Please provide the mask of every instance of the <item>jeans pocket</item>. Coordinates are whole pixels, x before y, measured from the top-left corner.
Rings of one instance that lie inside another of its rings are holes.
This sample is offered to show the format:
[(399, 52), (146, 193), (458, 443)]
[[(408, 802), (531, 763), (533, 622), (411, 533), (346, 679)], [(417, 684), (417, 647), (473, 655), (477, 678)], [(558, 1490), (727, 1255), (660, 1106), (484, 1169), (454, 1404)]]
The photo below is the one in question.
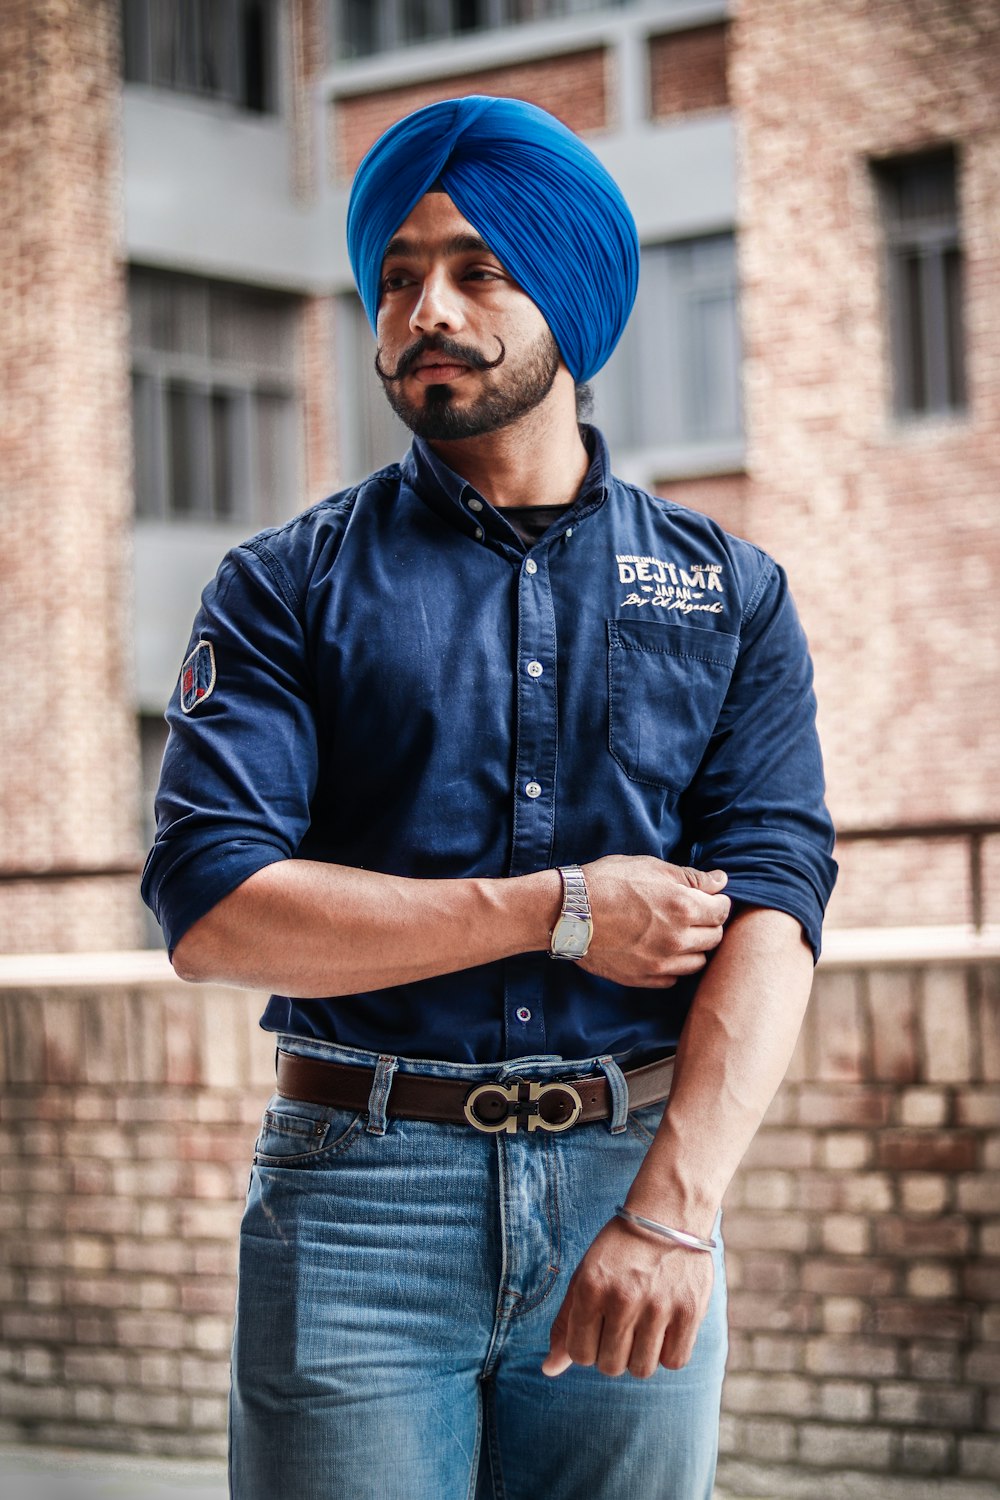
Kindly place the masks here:
[(608, 620), (609, 749), (628, 778), (678, 794), (685, 792), (704, 754), (724, 702), (739, 649), (738, 637), (702, 628), (654, 621)]
[(628, 1116), (628, 1124), (633, 1133), (646, 1144), (651, 1143), (657, 1132), (665, 1110), (667, 1101), (662, 1100), (631, 1111)]
[(347, 1148), (355, 1136), (361, 1132), (365, 1117), (364, 1112), (327, 1106), (273, 1095), (264, 1113), (254, 1155), (254, 1164), (272, 1166), (295, 1166), (309, 1163), (320, 1157), (337, 1154)]

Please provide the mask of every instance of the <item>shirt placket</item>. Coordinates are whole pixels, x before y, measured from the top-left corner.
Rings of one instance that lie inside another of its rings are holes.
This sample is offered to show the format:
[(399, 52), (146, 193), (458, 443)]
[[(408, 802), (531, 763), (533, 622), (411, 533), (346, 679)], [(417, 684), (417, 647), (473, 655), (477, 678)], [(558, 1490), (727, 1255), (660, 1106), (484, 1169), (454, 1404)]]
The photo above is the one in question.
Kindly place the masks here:
[[(516, 876), (548, 868), (552, 859), (557, 767), (557, 713), (556, 634), (547, 545), (538, 545), (520, 564), (518, 579), (518, 619), (516, 674), (516, 744), (513, 792), (513, 827), (510, 874)], [(546, 1051), (542, 968), (538, 954), (527, 954), (509, 960), (506, 969), (504, 1028), (507, 1057)]]

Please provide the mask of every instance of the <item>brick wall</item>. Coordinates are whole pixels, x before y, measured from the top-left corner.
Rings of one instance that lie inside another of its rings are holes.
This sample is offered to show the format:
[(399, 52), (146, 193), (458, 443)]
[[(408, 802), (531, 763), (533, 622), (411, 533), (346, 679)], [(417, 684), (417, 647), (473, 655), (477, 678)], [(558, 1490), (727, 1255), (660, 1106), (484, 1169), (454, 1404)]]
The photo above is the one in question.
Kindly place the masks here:
[[(738, 237), (741, 273), (749, 484), (747, 532), (787, 564), (814, 651), (832, 809), (841, 825), (996, 817), (998, 783), (989, 770), (1000, 754), (1000, 696), (995, 689), (1000, 543), (994, 500), (1000, 479), (1000, 12), (991, 0), (876, 0), (864, 5), (808, 0), (755, 0), (738, 8), (732, 27), (730, 85), (739, 137)], [(869, 162), (950, 141), (959, 149), (967, 293), (965, 321), (972, 402), (964, 417), (899, 425), (891, 417), (878, 207)], [(919, 886), (939, 850), (908, 848), (892, 893), (859, 871), (851, 908), (861, 908), (866, 888), (876, 906), (922, 904), (927, 895), (908, 888), (908, 871)], [(950, 864), (939, 881), (943, 906), (954, 908)]]
[(727, 46), (728, 28), (725, 24), (674, 32), (650, 38), (648, 54), (651, 117), (658, 120), (705, 110), (723, 109), (728, 106)]
[(333, 492), (337, 487), (338, 464), (335, 421), (336, 405), (335, 370), (334, 298), (317, 296), (304, 299), (301, 326), (301, 374), (304, 413), (306, 466), (304, 503), (311, 503)]
[(327, 43), (324, 19), (324, 0), (291, 0), (286, 8), (288, 39), (286, 76), (283, 81), (291, 139), (290, 177), (294, 192), (303, 201), (312, 200), (319, 188), (316, 139), (317, 117), (313, 92), (325, 70), (327, 62)]
[(236, 1237), (257, 1123), (273, 1081), (273, 1046), (256, 1025), (260, 997), (216, 989), (194, 990), (170, 980), (141, 989), (109, 984), (90, 989), (38, 989), (0, 994), (4, 1063), (0, 1184), (4, 1206), (0, 1284), (3, 1329), (0, 1438), (186, 1455), (219, 1453), (224, 1446)]
[(333, 149), (331, 153), (340, 180), (349, 180), (366, 151), (390, 124), (414, 110), (438, 100), (472, 94), (520, 98), (543, 107), (580, 134), (601, 130), (608, 124), (608, 101), (605, 50), (596, 48), (555, 58), (549, 58), (448, 78), (340, 99), (332, 113)]
[[(855, 843), (842, 840), (836, 849), (841, 873), (828, 912), (828, 927), (870, 927), (959, 925), (973, 921), (975, 899), (968, 839), (937, 837), (932, 840), (903, 838), (867, 840)], [(982, 863), (981, 916), (985, 925), (1000, 924), (1000, 866), (997, 859), (998, 837), (984, 840)]]
[[(728, 1198), (726, 1225), (731, 1289), (732, 1354), (725, 1398), (722, 1480), (735, 1495), (886, 1497), (889, 1475), (953, 1477), (952, 1500), (979, 1497), (978, 1482), (1000, 1478), (1000, 1125), (1000, 965), (984, 964), (891, 969), (821, 968), (807, 1024), (789, 1076)], [(0, 1438), (206, 1455), (222, 1451), (236, 1229), (255, 1129), (273, 1079), (271, 1041), (256, 1028), (260, 997), (220, 988), (191, 988), (165, 981), (0, 991), (2, 1193)]]
[[(788, 1078), (729, 1195), (726, 1230), (731, 1288), (732, 1349), (725, 1398), (723, 1483), (750, 1496), (886, 1495), (874, 1474), (909, 1474), (918, 1495), (917, 1478), (1000, 1479), (1000, 1096), (1000, 970), (942, 966), (919, 969), (820, 971), (805, 1031)], [(842, 1476), (831, 1491), (817, 1470), (835, 1470)], [(843, 1470), (872, 1476), (855, 1482)]]
[[(4, 527), (0, 563), (6, 684), (0, 723), (0, 754), (5, 786), (0, 808), (0, 874), (129, 866), (138, 859), (138, 757), (132, 713), (129, 569), (131, 515), (129, 413), (125, 288), (120, 262), (121, 180), (119, 155), (118, 6), (111, 0), (7, 0), (0, 29), (0, 191), (6, 224), (0, 247), (0, 382), (4, 389), (1, 447)], [(140, 940), (133, 881), (97, 879), (29, 886), (0, 883), (0, 951), (62, 948), (79, 943), (129, 947)]]

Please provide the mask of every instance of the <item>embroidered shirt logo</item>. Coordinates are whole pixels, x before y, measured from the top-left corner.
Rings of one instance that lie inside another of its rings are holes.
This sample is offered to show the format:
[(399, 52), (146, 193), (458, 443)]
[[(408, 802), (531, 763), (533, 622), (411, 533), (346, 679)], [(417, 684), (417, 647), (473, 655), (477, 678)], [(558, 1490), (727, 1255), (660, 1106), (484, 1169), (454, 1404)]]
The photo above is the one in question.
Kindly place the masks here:
[(182, 711), (187, 714), (211, 695), (216, 682), (216, 667), (212, 643), (201, 639), (185, 661), (181, 671), (180, 700)]
[(722, 565), (715, 563), (695, 563), (682, 567), (670, 561), (653, 557), (623, 554), (616, 556), (619, 583), (633, 587), (621, 601), (621, 606), (643, 607), (647, 605), (685, 614), (696, 612), (721, 614), (724, 609), (722, 573)]

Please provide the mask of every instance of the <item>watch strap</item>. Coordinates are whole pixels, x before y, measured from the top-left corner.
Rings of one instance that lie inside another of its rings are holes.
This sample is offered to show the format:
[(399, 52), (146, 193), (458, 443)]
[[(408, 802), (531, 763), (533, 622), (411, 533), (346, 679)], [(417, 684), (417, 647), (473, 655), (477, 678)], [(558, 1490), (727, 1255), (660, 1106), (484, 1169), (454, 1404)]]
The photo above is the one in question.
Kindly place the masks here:
[(562, 915), (573, 915), (592, 921), (592, 916), (587, 885), (582, 869), (578, 864), (558, 868), (563, 884), (563, 892)]

